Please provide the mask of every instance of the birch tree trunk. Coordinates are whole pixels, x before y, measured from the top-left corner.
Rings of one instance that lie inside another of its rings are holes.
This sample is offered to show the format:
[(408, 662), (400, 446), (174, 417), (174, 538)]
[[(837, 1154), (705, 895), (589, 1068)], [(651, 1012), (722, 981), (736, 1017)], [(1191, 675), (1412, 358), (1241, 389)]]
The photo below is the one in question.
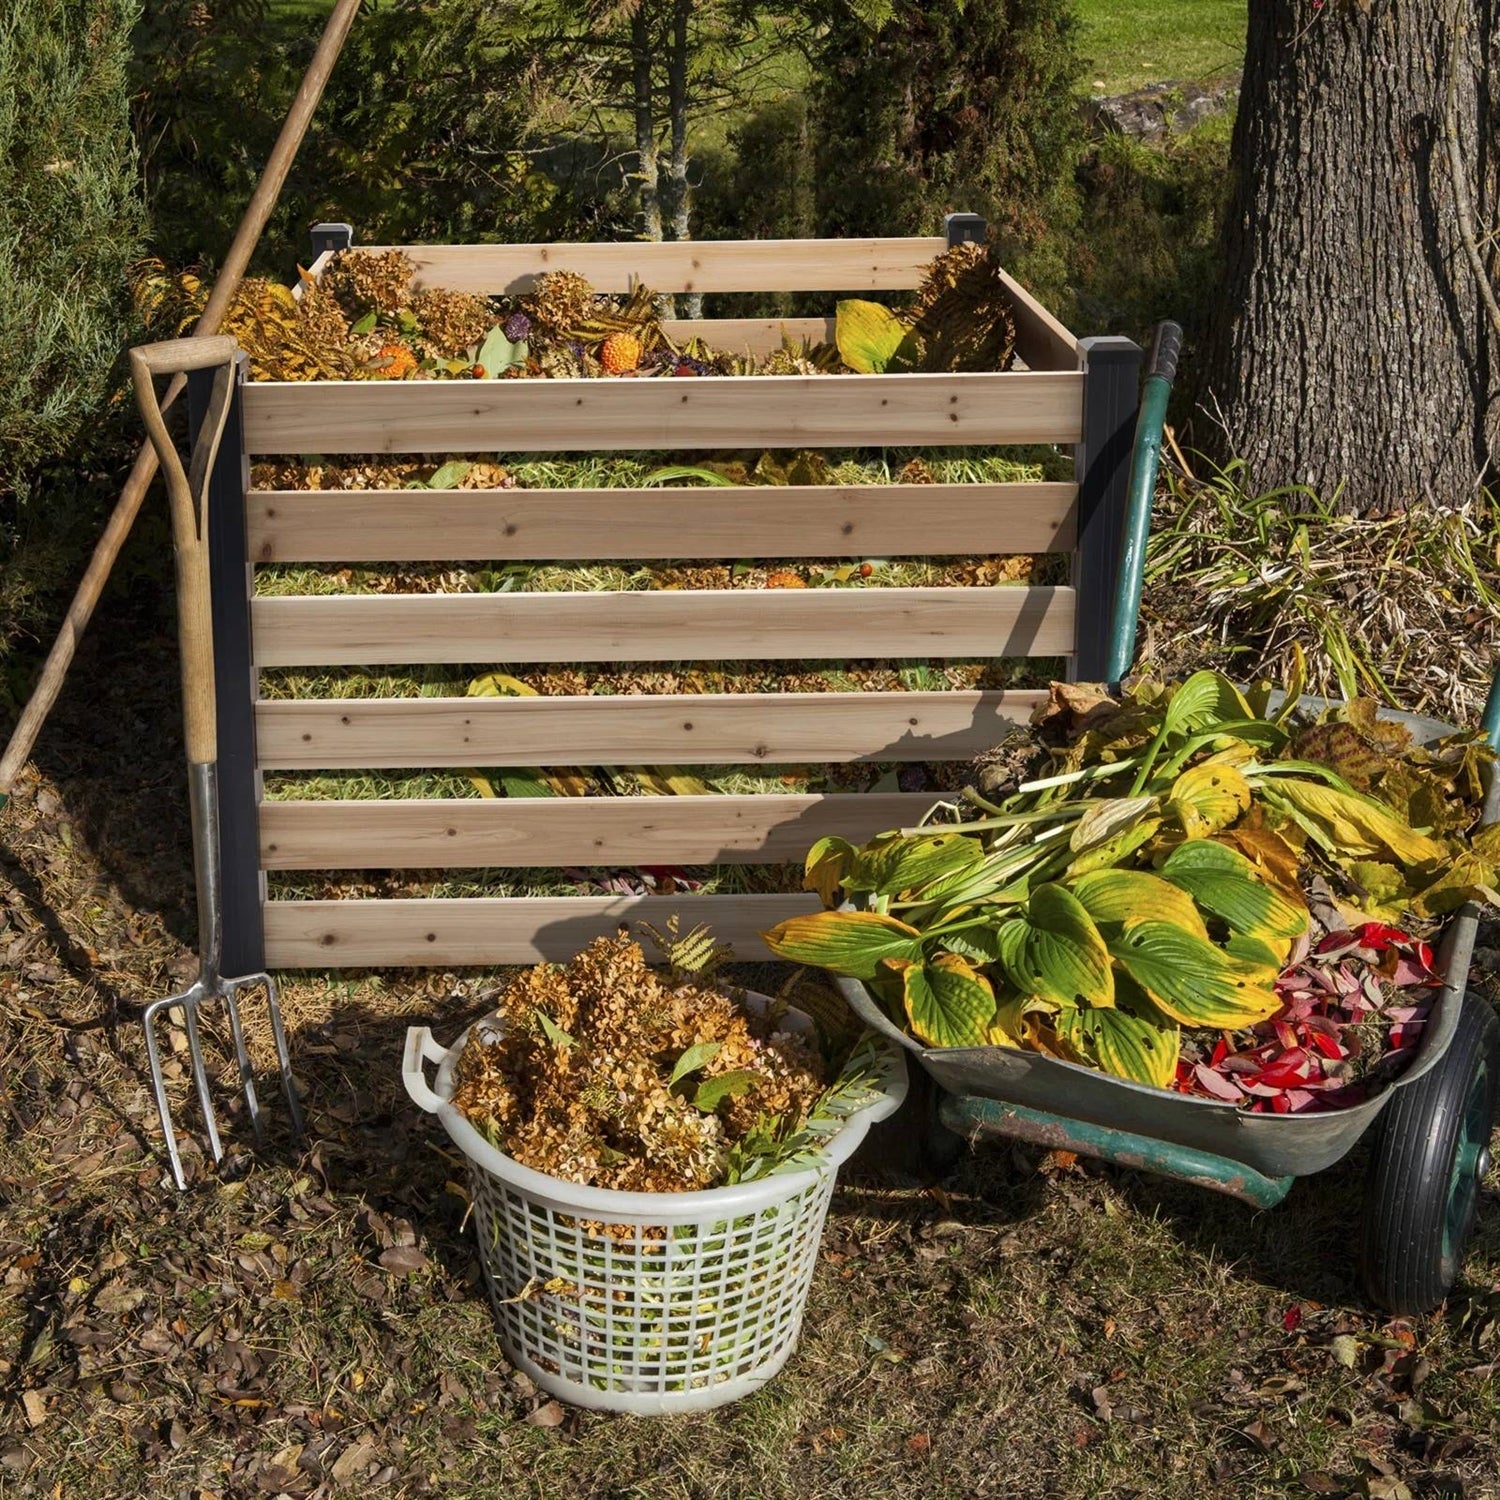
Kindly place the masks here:
[(631, 18), (631, 49), (635, 138), (642, 232), (646, 239), (659, 242), (663, 237), (659, 174), (659, 157), (652, 69), (653, 57), (649, 5), (640, 3)]
[[(668, 62), (668, 79), (670, 138), (669, 177), (671, 193), (671, 223), (673, 240), (691, 240), (691, 196), (688, 178), (688, 100), (689, 22), (693, 0), (673, 0)], [(689, 292), (682, 299), (682, 317), (697, 318), (702, 316), (702, 294)]]

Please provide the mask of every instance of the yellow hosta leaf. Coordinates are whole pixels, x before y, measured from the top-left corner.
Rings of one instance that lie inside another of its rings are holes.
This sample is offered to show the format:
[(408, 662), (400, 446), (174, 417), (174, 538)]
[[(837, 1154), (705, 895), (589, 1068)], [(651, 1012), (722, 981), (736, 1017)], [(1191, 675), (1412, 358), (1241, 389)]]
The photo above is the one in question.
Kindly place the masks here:
[(1443, 843), (1414, 831), (1389, 809), (1373, 799), (1298, 777), (1277, 777), (1272, 780), (1272, 794), (1289, 802), (1296, 810), (1322, 827), (1342, 855), (1374, 856), (1386, 851), (1407, 866), (1439, 863), (1449, 856)]
[(702, 780), (689, 774), (653, 767), (635, 768), (634, 774), (644, 789), (655, 795), (709, 795), (709, 789)]
[(1252, 795), (1249, 783), (1234, 766), (1220, 761), (1209, 761), (1191, 768), (1181, 774), (1172, 787), (1167, 806), (1189, 839), (1202, 839), (1232, 824), (1250, 807)]
[(899, 959), (886, 960), (888, 967), (902, 974), (904, 1006), (914, 1036), (928, 1046), (945, 1048), (981, 1046), (987, 1041), (987, 1030), (995, 1013), (995, 999), (991, 982), (958, 955), (944, 952), (929, 962)]
[(865, 980), (876, 978), (882, 962), (920, 960), (922, 934), (909, 925), (882, 914), (868, 912), (827, 911), (789, 918), (761, 936), (775, 956), (794, 962), (825, 968), (834, 973)]
[(1201, 914), (1190, 895), (1167, 880), (1150, 872), (1129, 870), (1102, 870), (1083, 875), (1069, 884), (1071, 889), (1100, 928), (1111, 926), (1122, 927), (1127, 921), (1152, 920), (1168, 922), (1207, 940), (1208, 933)]

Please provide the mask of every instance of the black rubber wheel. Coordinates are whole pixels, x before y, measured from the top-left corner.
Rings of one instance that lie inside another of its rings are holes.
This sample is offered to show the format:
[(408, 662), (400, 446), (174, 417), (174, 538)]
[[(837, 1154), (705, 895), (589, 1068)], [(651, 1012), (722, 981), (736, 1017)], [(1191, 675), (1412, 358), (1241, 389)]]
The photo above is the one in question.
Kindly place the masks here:
[(1466, 993), (1453, 1039), (1444, 1056), (1424, 1077), (1398, 1090), (1378, 1121), (1364, 1211), (1362, 1261), (1365, 1286), (1373, 1302), (1395, 1314), (1423, 1314), (1442, 1302), (1458, 1277), (1477, 1208), (1481, 1180), (1489, 1166), (1489, 1143), (1500, 1085), (1500, 1019), (1486, 1000)]

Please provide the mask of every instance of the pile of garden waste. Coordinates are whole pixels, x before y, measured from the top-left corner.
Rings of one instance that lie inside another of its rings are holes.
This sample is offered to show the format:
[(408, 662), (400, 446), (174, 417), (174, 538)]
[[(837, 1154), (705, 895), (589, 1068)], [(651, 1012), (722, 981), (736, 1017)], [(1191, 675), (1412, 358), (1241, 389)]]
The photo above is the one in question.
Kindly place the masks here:
[(919, 827), (881, 836), (861, 847), (826, 837), (808, 852), (805, 882), (827, 909), (783, 922), (765, 937), (778, 956), (863, 981), (909, 1035), (932, 1048), (999, 1046), (1035, 1051), (1151, 1085), (1233, 1102), (1249, 1110), (1295, 1113), (1357, 1104), (1401, 1070), (1418, 1040), (1439, 983), (1430, 943), (1446, 917), (1467, 901), (1499, 902), (1500, 828), (1479, 828), (1483, 766), (1495, 757), (1477, 735), (1457, 734), (1423, 746), (1364, 699), (1315, 713), (1300, 708), (1297, 680), (1275, 710), (1268, 682), (1243, 692), (1222, 675), (1205, 670), (1174, 687), (1144, 680), (1117, 698), (1093, 686), (1056, 684), (1030, 727), (979, 759), (959, 800), (937, 805)]
[[(994, 249), (971, 242), (936, 256), (908, 308), (897, 310), (856, 298), (838, 302), (833, 340), (821, 342), (786, 340), (768, 355), (711, 347), (695, 334), (679, 339), (665, 316), (668, 300), (641, 286), (627, 296), (599, 295), (584, 276), (565, 268), (540, 274), (524, 295), (492, 297), (418, 284), (415, 265), (402, 251), (342, 251), (318, 279), (303, 271), (300, 290), (259, 278), (245, 280), (222, 324), (249, 356), (251, 378), (277, 381), (649, 377), (983, 371), (1007, 368), (1014, 348), (1013, 299)], [(197, 276), (147, 261), (136, 274), (133, 298), (146, 326), (162, 334), (185, 331), (201, 313), (208, 292)]]

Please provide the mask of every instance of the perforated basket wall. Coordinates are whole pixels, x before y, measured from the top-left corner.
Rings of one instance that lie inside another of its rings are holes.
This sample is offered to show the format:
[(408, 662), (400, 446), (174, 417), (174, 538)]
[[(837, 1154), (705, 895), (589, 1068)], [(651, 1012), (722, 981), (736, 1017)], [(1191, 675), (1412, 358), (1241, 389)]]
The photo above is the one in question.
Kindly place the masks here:
[[(875, 1083), (846, 1106), (836, 1129), (822, 1140), (811, 1168), (695, 1193), (628, 1193), (573, 1184), (529, 1169), (489, 1144), (451, 1103), (452, 1074), (468, 1033), (444, 1050), (423, 1027), (409, 1031), (403, 1076), (412, 1099), (439, 1119), (468, 1162), (479, 1248), (505, 1354), (545, 1390), (579, 1406), (655, 1415), (718, 1406), (748, 1394), (775, 1376), (795, 1347), (837, 1170), (857, 1149), (872, 1124), (896, 1111), (905, 1096), (908, 1076), (901, 1052), (871, 1033), (847, 1065)], [(423, 1062), (439, 1065), (434, 1088), (425, 1084)], [(807, 1018), (790, 1011), (788, 1021), (810, 1026)]]
[(662, 1215), (671, 1222), (601, 1224), (540, 1201), (471, 1163), (470, 1175), (484, 1264), (507, 1356), (546, 1388), (578, 1404), (641, 1411), (688, 1409), (731, 1401), (765, 1383), (782, 1367), (796, 1342), (834, 1181), (833, 1168), (787, 1180), (800, 1184), (780, 1201), (745, 1213), (684, 1218)]

